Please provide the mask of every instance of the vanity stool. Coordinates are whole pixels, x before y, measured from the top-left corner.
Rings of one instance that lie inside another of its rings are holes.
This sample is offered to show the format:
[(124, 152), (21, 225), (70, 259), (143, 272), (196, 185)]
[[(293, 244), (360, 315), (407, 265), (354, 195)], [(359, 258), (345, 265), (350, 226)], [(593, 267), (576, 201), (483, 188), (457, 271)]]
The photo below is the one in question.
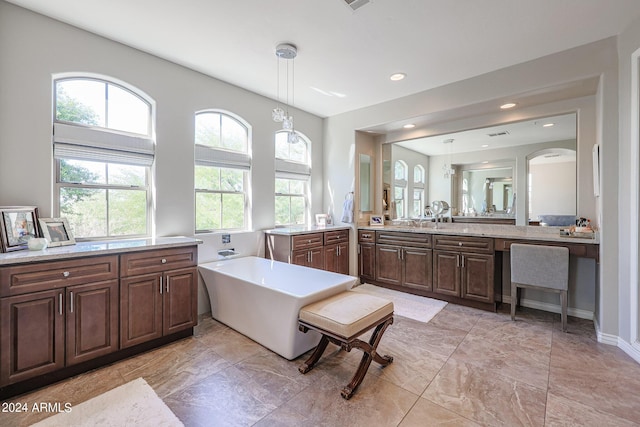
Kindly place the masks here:
[(519, 303), (518, 288), (524, 287), (560, 293), (562, 331), (567, 332), (567, 305), (569, 257), (569, 249), (565, 247), (523, 244), (512, 244), (510, 248), (511, 256), (511, 319), (515, 320), (516, 305)]
[[(309, 330), (315, 330), (322, 334), (322, 338), (310, 357), (298, 370), (304, 374), (310, 371), (321, 357), (330, 341), (348, 352), (353, 348), (358, 348), (364, 352), (360, 363), (350, 383), (342, 389), (341, 396), (345, 399), (349, 399), (363, 379), (373, 359), (384, 367), (393, 361), (393, 356), (381, 356), (375, 351), (387, 327), (393, 323), (393, 302), (371, 295), (350, 291), (346, 291), (308, 305), (299, 310), (299, 330), (305, 333)], [(359, 336), (375, 327), (368, 343), (359, 339)]]

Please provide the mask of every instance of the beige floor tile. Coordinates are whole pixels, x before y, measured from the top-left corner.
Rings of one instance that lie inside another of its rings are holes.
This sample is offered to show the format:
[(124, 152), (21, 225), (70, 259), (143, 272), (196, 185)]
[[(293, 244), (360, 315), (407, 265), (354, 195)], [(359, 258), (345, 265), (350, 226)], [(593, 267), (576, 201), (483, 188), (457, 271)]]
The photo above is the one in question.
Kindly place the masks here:
[(555, 427), (555, 426), (598, 427), (604, 426), (611, 427), (628, 427), (637, 426), (638, 424), (595, 409), (586, 405), (569, 400), (549, 392), (547, 400), (546, 417), (546, 426)]
[(426, 426), (441, 427), (480, 427), (480, 425), (457, 414), (433, 403), (425, 399), (420, 398), (398, 426), (403, 427), (422, 427)]
[(566, 337), (555, 342), (552, 350), (550, 370), (549, 391), (554, 394), (634, 422), (640, 424), (640, 401), (637, 397), (640, 390), (640, 365), (633, 360), (618, 348), (583, 340), (571, 340)]
[(460, 415), (484, 425), (525, 426), (544, 426), (546, 391), (509, 378), (497, 375), (493, 372), (478, 368), (474, 365), (460, 362), (450, 359), (422, 395), (426, 399)]

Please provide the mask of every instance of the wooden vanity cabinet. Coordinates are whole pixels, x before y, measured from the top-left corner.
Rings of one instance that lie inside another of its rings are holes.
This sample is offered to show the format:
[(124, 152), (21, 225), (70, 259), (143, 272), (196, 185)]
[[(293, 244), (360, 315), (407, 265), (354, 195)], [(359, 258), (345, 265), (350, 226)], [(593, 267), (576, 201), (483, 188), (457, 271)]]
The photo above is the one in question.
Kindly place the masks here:
[(385, 231), (376, 231), (376, 270), (375, 280), (384, 284), (426, 291), (432, 291), (432, 235), (424, 233), (413, 233)]
[(197, 247), (185, 247), (184, 248), (164, 249), (129, 253), (121, 256), (120, 306), (121, 321), (120, 326), (120, 344), (123, 349), (193, 327), (197, 324)]
[(359, 275), (361, 283), (364, 283), (375, 280), (376, 253), (375, 236), (375, 232), (367, 230), (358, 230), (358, 263)]
[(0, 386), (13, 384), (118, 351), (118, 256), (100, 256), (71, 260), (35, 263), (24, 265), (9, 266), (0, 268)]
[(349, 272), (349, 228), (340, 230), (313, 231), (290, 235), (291, 234), (266, 233), (265, 244), (265, 257), (278, 261), (345, 274)]
[(349, 274), (349, 230), (344, 230), (328, 231), (324, 233), (324, 270), (344, 274)]
[(433, 291), (440, 294), (486, 303), (494, 304), (494, 279), (495, 263), (493, 239), (489, 238), (440, 235), (434, 235), (433, 269)]

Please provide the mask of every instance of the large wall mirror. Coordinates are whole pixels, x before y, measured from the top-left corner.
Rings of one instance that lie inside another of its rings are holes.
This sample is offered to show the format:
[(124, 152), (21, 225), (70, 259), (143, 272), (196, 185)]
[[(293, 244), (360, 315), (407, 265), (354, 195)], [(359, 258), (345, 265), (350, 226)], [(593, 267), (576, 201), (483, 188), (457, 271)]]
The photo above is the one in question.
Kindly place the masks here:
[[(472, 217), (479, 221), (485, 218), (511, 218), (511, 222), (520, 225), (563, 225), (542, 220), (552, 217), (566, 217), (561, 222), (576, 216), (576, 152), (577, 148), (576, 129), (576, 113), (570, 113), (561, 115), (517, 122), (441, 135), (388, 143), (389, 149), (383, 149), (383, 164), (389, 165), (392, 170), (384, 176), (383, 188), (392, 188), (393, 203), (403, 203), (403, 209), (392, 209), (392, 213), (402, 212), (404, 217), (410, 218), (423, 211), (417, 205), (428, 206), (432, 200), (443, 200), (449, 203), (453, 220)], [(397, 175), (393, 169), (398, 164), (408, 167), (410, 172), (415, 165), (422, 165), (426, 173), (426, 182), (415, 184), (412, 173), (407, 174), (407, 183), (393, 178)], [(420, 193), (416, 189), (425, 189)]]

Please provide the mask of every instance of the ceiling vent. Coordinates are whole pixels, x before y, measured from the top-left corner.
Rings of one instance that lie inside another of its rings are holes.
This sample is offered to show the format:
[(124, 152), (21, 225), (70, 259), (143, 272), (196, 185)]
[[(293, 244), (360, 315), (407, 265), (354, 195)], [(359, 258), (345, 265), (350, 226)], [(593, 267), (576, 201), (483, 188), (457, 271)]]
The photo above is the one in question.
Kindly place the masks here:
[(342, 0), (344, 3), (354, 11), (365, 5), (371, 1), (369, 0)]
[(495, 137), (500, 136), (509, 135), (509, 132), (507, 131), (500, 131), (498, 132), (486, 134), (490, 137)]

